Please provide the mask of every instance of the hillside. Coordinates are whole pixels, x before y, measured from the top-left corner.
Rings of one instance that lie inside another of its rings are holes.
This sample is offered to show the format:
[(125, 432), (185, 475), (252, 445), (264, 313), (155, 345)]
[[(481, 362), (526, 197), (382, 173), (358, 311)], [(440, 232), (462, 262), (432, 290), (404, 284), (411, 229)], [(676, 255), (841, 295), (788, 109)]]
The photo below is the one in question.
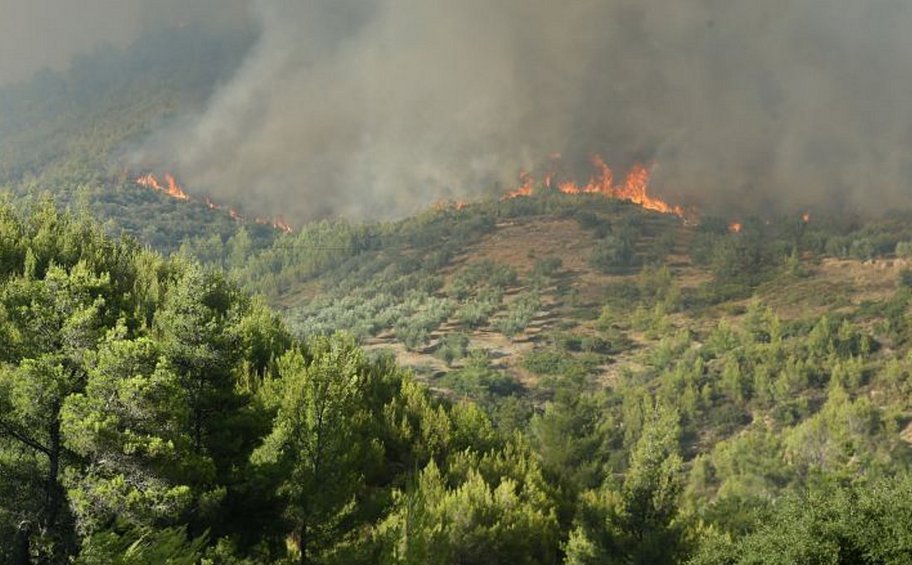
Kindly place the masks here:
[(745, 433), (794, 431), (816, 420), (835, 382), (876, 411), (893, 432), (882, 438), (905, 454), (905, 447), (896, 443), (910, 416), (902, 387), (887, 381), (902, 373), (909, 345), (904, 313), (909, 303), (908, 223), (900, 215), (859, 225), (831, 218), (744, 219), (738, 233), (724, 219), (705, 218), (698, 224), (596, 196), (569, 196), (544, 192), (535, 197), (438, 208), (400, 222), (373, 225), (321, 224), (287, 237), (233, 270), (240, 279), (268, 294), (293, 329), (304, 336), (343, 330), (355, 334), (370, 351), (388, 351), (442, 395), (475, 398), (506, 426), (520, 428), (567, 384), (606, 395), (623, 405), (647, 393), (684, 411), (688, 430), (687, 453), (707, 455)]
[[(104, 48), (78, 57), (67, 71), (41, 71), (30, 81), (0, 88), (0, 185), (21, 201), (51, 193), (60, 204), (86, 207), (114, 233), (125, 232), (162, 251), (176, 250), (183, 239), (216, 233), (226, 237), (238, 231), (236, 223), (226, 214), (211, 214), (202, 203), (190, 208), (136, 184), (136, 177), (149, 171), (129, 170), (129, 153), (157, 129), (204, 107), (217, 85), (237, 68), (255, 38), (254, 31), (192, 25), (151, 31), (124, 49)], [(253, 230), (262, 240), (271, 241), (271, 230)]]
[(203, 108), (216, 87), (241, 64), (254, 36), (192, 27), (157, 31), (121, 52), (88, 55), (67, 72), (43, 74), (0, 95), (0, 268), (0, 561), (18, 563), (406, 563), (778, 563), (903, 562), (912, 545), (912, 238), (912, 210), (857, 217), (817, 210), (734, 218), (658, 212), (576, 187), (575, 194), (525, 180), (517, 191), (437, 206), (400, 219), (357, 222), (336, 218), (286, 227), (256, 216), (255, 201), (237, 213), (188, 188), (186, 200), (140, 184), (125, 155), (157, 127)]
[[(359, 335), (370, 348), (392, 348), (407, 365), (438, 374), (462, 367), (463, 359), (446, 360), (454, 334), (469, 349), (490, 350), (503, 368), (523, 382), (534, 383), (536, 376), (523, 368), (521, 358), (529, 351), (555, 344), (556, 339), (600, 338), (610, 317), (626, 330), (614, 336), (638, 352), (648, 351), (652, 342), (640, 328), (658, 302), (667, 310), (670, 327), (705, 334), (723, 321), (738, 324), (752, 304), (761, 304), (786, 323), (832, 315), (852, 317), (894, 297), (900, 288), (900, 276), (910, 263), (895, 254), (896, 245), (911, 234), (898, 220), (873, 221), (861, 230), (829, 219), (806, 222), (796, 218), (752, 221), (741, 233), (732, 233), (721, 219), (710, 218), (700, 225), (598, 197), (541, 196), (528, 200), (478, 202), (460, 209), (441, 207), (416, 218), (391, 224), (344, 227), (348, 230), (362, 230), (366, 245), (334, 249), (309, 240), (307, 230), (278, 244), (276, 248), (306, 255), (313, 250), (327, 256), (324, 264), (271, 292), (261, 286), (302, 334), (343, 329)], [(659, 302), (657, 294), (670, 296)]]

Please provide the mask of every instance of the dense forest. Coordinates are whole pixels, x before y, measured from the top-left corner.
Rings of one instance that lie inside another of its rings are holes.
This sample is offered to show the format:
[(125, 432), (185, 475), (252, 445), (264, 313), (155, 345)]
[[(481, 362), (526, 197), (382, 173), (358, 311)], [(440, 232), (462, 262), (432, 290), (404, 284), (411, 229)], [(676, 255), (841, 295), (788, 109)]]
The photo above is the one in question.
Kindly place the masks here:
[[(493, 419), (476, 401), (435, 396), (386, 355), (369, 356), (345, 335), (294, 337), (270, 309), (218, 273), (182, 257), (165, 258), (126, 239), (111, 239), (88, 217), (59, 212), (52, 201), (42, 201), (23, 214), (6, 204), (0, 213), (2, 238), (0, 422), (2, 560), (94, 563), (299, 562), (529, 563), (782, 562), (902, 562), (908, 555), (912, 511), (907, 448), (897, 434), (908, 409), (909, 367), (903, 356), (878, 354), (882, 347), (901, 348), (910, 336), (906, 312), (912, 292), (904, 287), (887, 303), (889, 324), (876, 335), (847, 318), (786, 325), (756, 302), (738, 326), (718, 325), (698, 348), (685, 331), (664, 339), (648, 372), (628, 375), (617, 387), (594, 387), (575, 362), (549, 369), (552, 395), (525, 423), (504, 404)], [(661, 287), (648, 299), (669, 301)], [(474, 370), (489, 371), (479, 359)]]
[[(46, 198), (21, 211), (6, 203), (0, 213), (2, 240), (0, 417), (3, 560), (82, 563), (203, 562), (627, 563), (903, 562), (910, 548), (907, 532), (912, 524), (908, 447), (900, 435), (909, 411), (909, 288), (902, 284), (884, 304), (864, 304), (855, 316), (823, 315), (816, 319), (785, 322), (755, 300), (735, 323), (722, 322), (704, 335), (670, 325), (666, 312), (689, 306), (662, 271), (640, 273), (633, 300), (654, 305), (642, 322), (658, 342), (639, 372), (630, 368), (612, 387), (599, 385), (586, 358), (625, 340), (600, 345), (548, 347), (525, 361), (544, 377), (531, 395), (491, 367), (485, 356), (473, 351), (458, 374), (477, 383), (458, 397), (436, 393), (382, 352), (366, 353), (349, 334), (293, 334), (265, 304), (215, 270), (180, 255), (165, 258), (128, 238), (112, 239), (86, 214), (61, 212)], [(629, 325), (608, 306), (598, 316), (605, 336), (621, 336)]]
[(215, 84), (239, 64), (252, 36), (167, 29), (115, 54), (100, 52), (77, 61), (73, 68), (0, 91), (0, 180), (8, 189), (0, 206), (0, 562), (109, 564), (484, 563), (908, 563), (912, 555), (912, 213), (896, 211), (879, 218), (794, 214), (731, 219), (704, 216), (695, 224), (595, 195), (564, 195), (540, 185), (530, 197), (441, 204), (409, 218), (362, 223), (334, 220), (309, 223), (288, 234), (138, 187), (118, 157), (159, 123), (203, 104)]

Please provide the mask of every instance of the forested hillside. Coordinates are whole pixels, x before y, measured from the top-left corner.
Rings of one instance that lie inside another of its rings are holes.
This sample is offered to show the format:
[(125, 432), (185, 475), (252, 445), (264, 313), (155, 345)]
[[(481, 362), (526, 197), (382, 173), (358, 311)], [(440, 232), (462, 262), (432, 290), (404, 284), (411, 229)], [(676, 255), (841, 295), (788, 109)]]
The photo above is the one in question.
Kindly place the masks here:
[[(110, 240), (88, 217), (58, 212), (53, 202), (41, 201), (22, 214), (5, 204), (2, 215), (0, 423), (3, 561), (63, 561), (74, 555), (82, 563), (237, 562), (594, 563), (687, 561), (703, 563), (809, 561), (900, 562), (909, 550), (909, 451), (902, 432), (908, 419), (908, 306), (911, 294), (902, 275), (884, 299), (833, 309), (785, 320), (758, 300), (707, 299), (705, 290), (679, 290), (668, 268), (647, 268), (626, 285), (607, 288), (641, 313), (628, 316), (609, 299), (586, 333), (547, 338), (521, 361), (535, 380), (521, 383), (492, 363), (489, 352), (474, 348), (431, 390), (383, 352), (365, 353), (350, 336), (292, 333), (267, 307), (216, 272), (180, 257), (166, 259), (127, 240)], [(772, 246), (760, 271), (727, 275), (720, 258), (711, 284), (733, 285), (735, 296), (774, 280), (795, 285), (813, 278), (814, 262), (791, 259), (778, 264)], [(514, 277), (474, 267), (484, 284), (516, 284)], [(720, 233), (712, 238), (741, 251), (730, 257), (747, 257), (748, 243)], [(562, 267), (553, 266), (538, 276), (554, 276)]]
[[(77, 58), (68, 71), (38, 73), (32, 81), (0, 88), (0, 186), (9, 189), (17, 198), (36, 197), (51, 191), (59, 203), (88, 206), (99, 220), (107, 222), (109, 231), (116, 232), (123, 230), (161, 250), (175, 249), (184, 238), (212, 233), (228, 236), (238, 229), (235, 222), (226, 214), (211, 214), (202, 203), (188, 206), (135, 184), (135, 178), (147, 171), (130, 171), (128, 154), (159, 127), (203, 107), (220, 81), (226, 80), (243, 59), (254, 38), (253, 29), (242, 32), (188, 26), (151, 32), (126, 49), (106, 47)], [(254, 230), (264, 238), (272, 238), (271, 229)]]
[(406, 219), (359, 223), (338, 219), (307, 223), (288, 233), (138, 186), (123, 156), (158, 126), (205, 104), (216, 85), (240, 64), (254, 36), (190, 27), (156, 32), (124, 51), (88, 55), (66, 71), (0, 90), (0, 181), (7, 189), (0, 205), (0, 563), (244, 563), (569, 563), (908, 563), (912, 552), (912, 212), (855, 218), (816, 210), (738, 218), (661, 214), (596, 194), (565, 195), (542, 183), (527, 196), (446, 203)]

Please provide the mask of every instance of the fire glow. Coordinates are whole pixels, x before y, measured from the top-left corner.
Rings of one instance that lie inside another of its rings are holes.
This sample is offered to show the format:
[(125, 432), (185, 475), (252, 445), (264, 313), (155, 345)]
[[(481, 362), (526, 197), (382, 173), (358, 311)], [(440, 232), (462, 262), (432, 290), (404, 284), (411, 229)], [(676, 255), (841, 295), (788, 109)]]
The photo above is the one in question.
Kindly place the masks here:
[(168, 174), (164, 174), (164, 185), (151, 173), (140, 177), (135, 181), (139, 185), (161, 192), (170, 197), (178, 200), (189, 201), (191, 197), (183, 191), (172, 175)]
[(439, 200), (433, 207), (438, 211), (442, 211), (451, 210), (460, 211), (466, 208), (468, 204), (464, 201), (460, 200)]
[[(584, 186), (574, 181), (558, 181), (556, 173), (551, 172), (546, 174), (543, 181), (546, 188), (572, 195), (583, 194), (599, 194), (609, 198), (630, 202), (646, 209), (665, 214), (671, 214), (684, 218), (686, 213), (682, 207), (669, 204), (663, 200), (649, 195), (650, 172), (644, 165), (635, 164), (627, 174), (622, 184), (615, 184), (613, 172), (600, 155), (594, 155), (591, 160), (596, 172)], [(530, 173), (525, 172), (520, 175), (520, 185), (506, 195), (503, 199), (531, 196), (536, 185), (536, 178)], [(553, 155), (552, 160), (558, 160), (560, 155)]]
[[(154, 190), (174, 199), (187, 202), (196, 201), (193, 197), (186, 193), (172, 174), (166, 174), (162, 177), (164, 182), (160, 181), (152, 172), (138, 177), (135, 181), (137, 185)], [(226, 211), (231, 219), (239, 223), (245, 223), (247, 219), (236, 210), (216, 203), (206, 196), (200, 201), (211, 211)], [(285, 233), (293, 233), (293, 227), (285, 221), (281, 215), (274, 218), (256, 217), (254, 223), (271, 226), (272, 228)]]

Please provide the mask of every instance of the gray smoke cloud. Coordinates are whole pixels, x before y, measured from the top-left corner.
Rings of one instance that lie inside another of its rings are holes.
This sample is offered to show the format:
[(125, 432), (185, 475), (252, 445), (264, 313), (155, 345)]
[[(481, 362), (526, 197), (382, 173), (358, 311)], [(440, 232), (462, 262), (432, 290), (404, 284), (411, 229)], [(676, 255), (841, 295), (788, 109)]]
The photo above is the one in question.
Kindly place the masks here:
[(153, 28), (184, 25), (203, 21), (212, 26), (236, 26), (246, 17), (245, 0), (0, 0), (0, 87), (27, 80), (37, 71), (44, 69), (59, 70), (66, 69), (74, 57), (99, 48), (112, 47), (125, 47), (146, 31)]
[(470, 196), (514, 184), (518, 171), (537, 167), (554, 151), (564, 155), (566, 168), (585, 178), (589, 154), (599, 153), (620, 172), (636, 162), (653, 163), (653, 191), (671, 200), (709, 208), (776, 209), (825, 206), (874, 211), (910, 203), (912, 82), (912, 4), (904, 0), (772, 0), (761, 2), (734, 0), (458, 0), (261, 0), (252, 4), (263, 33), (234, 78), (216, 93), (206, 111), (162, 131), (139, 152), (139, 161), (173, 165), (190, 188), (298, 220), (324, 216), (383, 217), (407, 213), (438, 199)]

